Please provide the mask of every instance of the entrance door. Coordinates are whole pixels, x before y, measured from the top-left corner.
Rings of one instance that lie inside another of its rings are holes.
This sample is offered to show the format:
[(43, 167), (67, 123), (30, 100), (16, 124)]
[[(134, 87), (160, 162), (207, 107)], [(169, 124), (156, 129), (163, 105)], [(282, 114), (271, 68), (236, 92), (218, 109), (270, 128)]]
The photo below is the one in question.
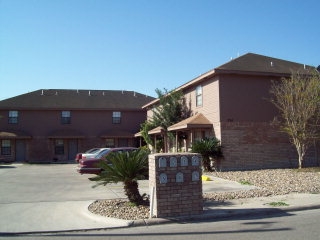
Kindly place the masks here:
[(70, 161), (74, 161), (75, 157), (78, 152), (78, 146), (77, 139), (72, 139), (68, 141), (68, 160)]
[(25, 140), (16, 140), (16, 157), (15, 161), (17, 162), (21, 162), (25, 161), (26, 155), (26, 144)]

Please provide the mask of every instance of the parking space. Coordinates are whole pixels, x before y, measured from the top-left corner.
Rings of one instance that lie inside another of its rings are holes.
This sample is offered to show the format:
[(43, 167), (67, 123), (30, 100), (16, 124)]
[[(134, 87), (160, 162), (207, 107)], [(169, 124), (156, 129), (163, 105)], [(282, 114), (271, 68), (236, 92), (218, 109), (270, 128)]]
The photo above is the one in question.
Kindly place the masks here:
[[(43, 202), (76, 201), (103, 199), (120, 198), (124, 198), (125, 196), (123, 192), (122, 184), (113, 184), (106, 186), (99, 186), (96, 188), (91, 187), (96, 183), (91, 181), (87, 178), (94, 176), (86, 174), (82, 175), (76, 172), (76, 164), (46, 164), (42, 165), (22, 164), (13, 164), (11, 165), (1, 165), (0, 170), (0, 203), (20, 203)], [(141, 191), (148, 191), (148, 185), (147, 181), (141, 183)]]
[[(100, 199), (127, 198), (125, 197), (122, 183), (114, 184), (92, 188), (95, 182), (90, 182), (88, 178), (94, 175), (80, 175), (76, 170), (76, 164), (44, 164), (40, 165), (26, 164), (14, 164), (10, 165), (0, 165), (0, 233), (15, 232), (52, 231), (114, 227), (122, 227), (130, 225), (130, 221), (103, 217), (93, 214), (88, 211), (88, 206), (94, 201)], [(213, 181), (203, 182), (203, 192), (218, 191), (231, 191), (243, 189), (244, 185), (212, 177)], [(139, 181), (139, 189), (141, 194), (145, 193), (149, 194), (148, 180)]]

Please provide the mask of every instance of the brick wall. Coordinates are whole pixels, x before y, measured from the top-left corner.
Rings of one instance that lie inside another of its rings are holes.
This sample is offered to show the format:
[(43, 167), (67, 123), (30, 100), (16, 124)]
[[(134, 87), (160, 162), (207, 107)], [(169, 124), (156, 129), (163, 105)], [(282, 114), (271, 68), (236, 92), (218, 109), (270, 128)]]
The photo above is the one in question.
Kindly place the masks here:
[[(161, 217), (174, 217), (201, 214), (203, 210), (202, 188), (201, 173), (201, 156), (197, 154), (192, 154), (188, 153), (180, 154), (176, 153), (172, 154), (162, 153), (164, 154), (153, 154), (149, 155), (149, 185), (151, 196), (151, 210), (152, 216)], [(200, 160), (199, 165), (193, 164), (192, 157), (196, 157)], [(176, 164), (172, 164), (172, 160), (176, 159)], [(166, 180), (162, 178), (164, 173), (167, 178)]]
[[(298, 165), (298, 157), (294, 146), (290, 142), (287, 134), (279, 131), (279, 129), (269, 123), (264, 123), (226, 122), (221, 124), (221, 143), (223, 147), (224, 158), (221, 162), (219, 168), (222, 170), (248, 170), (255, 169), (278, 168), (296, 168)], [(304, 166), (315, 166), (319, 164), (319, 157), (317, 153), (320, 152), (319, 144), (315, 147), (311, 147), (305, 159)]]

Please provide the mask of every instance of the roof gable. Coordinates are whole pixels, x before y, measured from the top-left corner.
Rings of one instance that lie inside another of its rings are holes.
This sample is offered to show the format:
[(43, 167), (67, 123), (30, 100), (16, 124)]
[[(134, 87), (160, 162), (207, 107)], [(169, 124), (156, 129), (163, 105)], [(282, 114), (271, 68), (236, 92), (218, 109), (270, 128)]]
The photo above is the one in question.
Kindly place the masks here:
[(197, 128), (212, 128), (213, 126), (213, 124), (201, 113), (197, 113), (197, 114), (181, 121), (169, 127), (168, 128), (169, 131), (186, 129)]
[(13, 109), (66, 109), (70, 110), (75, 109), (88, 109), (92, 110), (97, 109), (113, 109), (122, 110), (120, 109), (135, 110), (140, 109), (145, 104), (153, 100), (155, 98), (131, 91), (101, 90), (76, 90), (54, 89), (47, 89), (43, 90), (39, 90), (17, 96), (0, 101), (0, 108)]

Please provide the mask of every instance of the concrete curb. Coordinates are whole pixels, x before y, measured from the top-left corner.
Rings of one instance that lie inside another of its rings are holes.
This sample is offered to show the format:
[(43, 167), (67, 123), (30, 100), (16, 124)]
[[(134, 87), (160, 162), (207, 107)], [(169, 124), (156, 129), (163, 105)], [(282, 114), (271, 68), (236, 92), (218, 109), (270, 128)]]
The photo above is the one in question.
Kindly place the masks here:
[[(216, 220), (229, 218), (236, 217), (251, 216), (255, 214), (257, 215), (277, 213), (278, 212), (292, 212), (309, 210), (316, 209), (320, 209), (320, 203), (315, 205), (304, 206), (298, 207), (283, 207), (279, 208), (275, 207), (265, 208), (253, 208), (235, 209), (213, 210), (204, 210), (203, 214), (199, 215), (195, 215), (183, 217), (171, 218), (155, 218), (139, 220), (135, 220), (128, 226), (132, 227), (141, 226), (146, 226), (160, 224), (165, 224), (169, 223), (185, 221), (206, 220)], [(213, 211), (215, 213), (209, 213)]]
[(239, 217), (251, 216), (256, 215), (267, 215), (275, 213), (286, 213), (300, 211), (316, 209), (320, 209), (320, 204), (314, 204), (312, 205), (292, 207), (283, 207), (279, 208), (275, 207), (265, 208), (255, 208), (233, 209), (228, 209), (208, 210), (204, 210), (203, 214), (199, 215), (195, 215), (182, 217), (170, 218), (161, 218), (141, 219), (137, 220), (129, 221), (127, 226), (119, 226), (95, 228), (91, 228), (73, 229), (67, 230), (45, 231), (16, 232), (1, 232), (0, 236), (14, 236), (21, 235), (44, 234), (70, 232), (90, 231), (112, 229), (132, 227), (149, 226), (161, 224), (168, 224), (177, 222), (190, 221), (216, 220), (226, 219), (230, 218)]

